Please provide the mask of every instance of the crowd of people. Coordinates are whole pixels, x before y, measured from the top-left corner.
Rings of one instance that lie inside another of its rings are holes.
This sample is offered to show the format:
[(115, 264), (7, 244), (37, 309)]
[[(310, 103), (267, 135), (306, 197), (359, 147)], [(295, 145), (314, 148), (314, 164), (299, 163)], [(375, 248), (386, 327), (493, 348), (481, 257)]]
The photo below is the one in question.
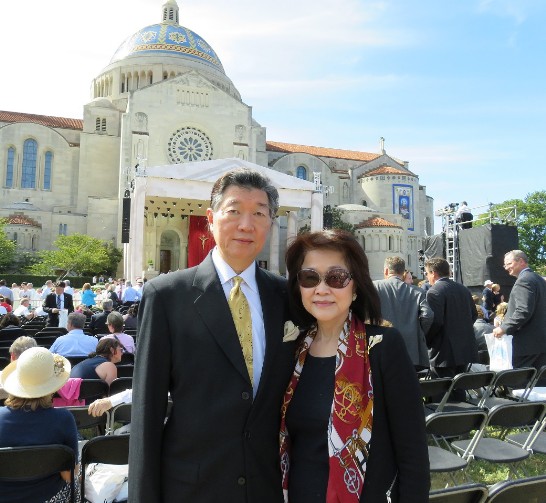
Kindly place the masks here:
[[(476, 363), (482, 334), (513, 335), (514, 367), (546, 365), (546, 282), (529, 268), (527, 256), (517, 249), (505, 254), (504, 267), (517, 280), (506, 303), (492, 281), (485, 281), (483, 293), (474, 300), (468, 288), (450, 279), (449, 263), (440, 257), (425, 260), (426, 288), (417, 287), (400, 256), (386, 258), (383, 280), (372, 282), (365, 252), (351, 233), (335, 229), (298, 235), (286, 250), (287, 279), (256, 266), (256, 259), (266, 241), (278, 208), (278, 191), (261, 173), (243, 169), (227, 172), (213, 186), (207, 220), (217, 245), (199, 266), (157, 277), (142, 290), (127, 281), (104, 288), (109, 296), (101, 299), (102, 311), (89, 318), (78, 310), (64, 283), (51, 284), (41, 304), (50, 325), (58, 325), (65, 310), (67, 334), (58, 337), (48, 351), (31, 346), (20, 354), (20, 340), (0, 380), (9, 397), (0, 413), (0, 432), (0, 445), (20, 445), (25, 438), (16, 420), (23, 410), (32, 410), (25, 422), (55, 419), (66, 425), (64, 438), (50, 428), (32, 438), (35, 443), (63, 443), (73, 447), (74, 427), (66, 415), (51, 411), (50, 397), (70, 377), (97, 377), (111, 383), (123, 353), (137, 353), (132, 390), (91, 403), (88, 413), (98, 416), (120, 401), (132, 402), (129, 502), (168, 501), (267, 503), (428, 501), (430, 479), (425, 420), (417, 373), (428, 368), (432, 377), (452, 377)], [(42, 495), (53, 498), (67, 490), (65, 474), (44, 482)], [(97, 306), (98, 293), (87, 283), (78, 302), (86, 308)], [(138, 319), (137, 347), (123, 330)], [(43, 384), (24, 392), (22, 383), (35, 380), (38, 370)], [(64, 360), (74, 354), (88, 357), (71, 369)], [(131, 306), (125, 316), (116, 311), (118, 305)], [(173, 405), (166, 422), (167, 400)], [(91, 336), (83, 331), (88, 318)], [(107, 334), (98, 341), (94, 334)], [(33, 369), (38, 360), (43, 369)]]

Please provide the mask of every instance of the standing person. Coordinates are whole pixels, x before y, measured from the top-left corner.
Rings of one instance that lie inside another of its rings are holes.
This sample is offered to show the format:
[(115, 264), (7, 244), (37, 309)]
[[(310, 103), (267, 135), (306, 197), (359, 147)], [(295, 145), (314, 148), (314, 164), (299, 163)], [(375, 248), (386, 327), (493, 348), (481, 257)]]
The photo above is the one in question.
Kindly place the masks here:
[(96, 295), (92, 289), (90, 283), (86, 283), (82, 286), (81, 297), (81, 304), (89, 308), (90, 308), (96, 305), (95, 299)]
[(348, 232), (336, 229), (299, 235), (289, 247), (286, 254), (289, 295), (295, 319), (304, 330), (298, 339), (299, 357), (282, 405), (281, 458), (286, 502), (388, 502), (421, 503), (427, 501), (430, 483), (429, 465), (423, 406), (417, 377), (401, 336), (397, 329), (380, 326), (381, 318), (380, 300), (369, 274), (367, 257), (356, 239)]
[(546, 281), (529, 268), (527, 255), (522, 250), (513, 250), (504, 255), (504, 268), (512, 276), (517, 278), (509, 297), (507, 310), (500, 326), (494, 329), (493, 333), (497, 338), (505, 334), (513, 335), (513, 368), (532, 367), (539, 369), (546, 364)]
[(468, 229), (472, 228), (472, 224), (473, 216), (469, 207), (468, 206), (466, 201), (460, 202), (460, 204), (455, 215), (456, 222), (460, 224), (460, 229)]
[[(430, 353), (431, 370), (436, 377), (452, 377), (467, 370), (469, 364), (478, 361), (477, 345), (474, 334), (473, 325), (478, 316), (470, 291), (463, 285), (455, 282), (449, 278), (449, 264), (445, 259), (436, 257), (425, 261), (425, 269), (427, 277), (432, 286), (427, 293), (427, 300), (434, 313), (434, 321), (427, 337)], [(453, 398), (459, 399), (462, 394), (456, 393)]]
[[(295, 342), (283, 343), (283, 325), (286, 319), (286, 280), (258, 267), (255, 261), (266, 241), (278, 208), (278, 192), (268, 179), (257, 171), (238, 169), (224, 174), (213, 186), (207, 217), (216, 245), (199, 266), (159, 276), (147, 282), (139, 309), (139, 331), (133, 387), (133, 414), (129, 461), (131, 472), (129, 483), (129, 501), (133, 503), (184, 501), (195, 503), (282, 503), (281, 475), (278, 460), (279, 410), (286, 384), (293, 369)], [(168, 420), (164, 426), (168, 391), (173, 403)], [(235, 322), (229, 304), (237, 314)]]
[(59, 327), (59, 314), (62, 309), (67, 309), (69, 314), (74, 311), (73, 299), (71, 295), (64, 292), (65, 285), (64, 281), (59, 281), (55, 283), (55, 291), (47, 295), (43, 303), (43, 309), (48, 315), (47, 327)]
[(65, 288), (64, 292), (71, 295), (73, 298), (74, 294), (74, 290), (71, 285), (70, 280), (66, 279), (64, 280), (65, 284)]
[(409, 355), (416, 370), (421, 370), (429, 367), (429, 361), (427, 345), (425, 337), (434, 319), (434, 314), (426, 300), (426, 294), (420, 289), (404, 281), (405, 269), (405, 261), (397, 256), (391, 256), (386, 258), (384, 265), (384, 275), (385, 279), (374, 281), (374, 285), (379, 295), (381, 306), (382, 317), (391, 323), (393, 327), (399, 330), (405, 343)]
[(140, 301), (141, 293), (137, 289), (133, 287), (131, 282), (127, 281), (125, 284), (126, 287), (122, 295), (122, 302), (124, 306), (129, 307), (134, 303)]
[(1, 295), (5, 298), (9, 299), (11, 302), (12, 305), (14, 300), (14, 295), (12, 290), (10, 288), (6, 286), (6, 283), (4, 279), (0, 279), (0, 295)]
[(482, 302), (481, 304), (485, 312), (486, 320), (490, 321), (494, 312), (494, 294), (492, 288), (493, 282), (489, 279), (484, 282), (484, 288), (482, 294)]

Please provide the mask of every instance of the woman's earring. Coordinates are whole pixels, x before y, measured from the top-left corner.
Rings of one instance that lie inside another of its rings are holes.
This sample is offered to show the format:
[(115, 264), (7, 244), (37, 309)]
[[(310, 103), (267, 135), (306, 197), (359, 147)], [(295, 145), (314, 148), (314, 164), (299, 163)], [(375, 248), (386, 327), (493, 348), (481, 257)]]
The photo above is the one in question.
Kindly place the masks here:
[(357, 295), (358, 294), (354, 293), (353, 292), (352, 301), (355, 301), (357, 297)]

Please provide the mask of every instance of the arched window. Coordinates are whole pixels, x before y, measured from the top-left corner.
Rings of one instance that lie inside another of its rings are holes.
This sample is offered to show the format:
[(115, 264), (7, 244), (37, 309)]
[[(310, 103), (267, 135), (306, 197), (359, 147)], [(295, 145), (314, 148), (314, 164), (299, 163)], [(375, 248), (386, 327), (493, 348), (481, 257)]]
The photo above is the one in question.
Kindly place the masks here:
[(296, 170), (296, 177), (300, 179), (307, 180), (307, 171), (305, 167), (303, 166), (298, 166)]
[(393, 251), (394, 244), (394, 240), (393, 236), (389, 236), (388, 241), (388, 249), (389, 251)]
[(14, 167), (15, 149), (13, 147), (9, 147), (7, 154), (6, 173), (5, 185), (8, 189), (13, 187)]
[(22, 174), (21, 187), (24, 188), (36, 188), (36, 173), (37, 151), (37, 142), (31, 138), (24, 141), (23, 152)]
[(106, 132), (106, 120), (107, 119), (103, 118), (101, 124), (101, 130), (102, 132)]
[(53, 153), (49, 150), (45, 155), (44, 175), (43, 186), (44, 190), (51, 190), (51, 183), (52, 167)]
[(96, 131), (100, 131), (100, 118), (97, 117), (96, 120)]
[(13, 241), (16, 245), (18, 241), (18, 237), (17, 232), (14, 232), (13, 235)]
[(32, 251), (35, 251), (37, 248), (37, 236), (35, 235), (32, 236), (31, 247)]

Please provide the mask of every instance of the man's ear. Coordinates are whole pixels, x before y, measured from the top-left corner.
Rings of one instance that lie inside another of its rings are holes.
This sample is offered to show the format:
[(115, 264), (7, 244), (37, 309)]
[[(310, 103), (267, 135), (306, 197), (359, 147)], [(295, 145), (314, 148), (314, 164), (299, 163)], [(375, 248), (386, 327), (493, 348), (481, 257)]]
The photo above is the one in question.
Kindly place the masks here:
[(387, 278), (389, 274), (388, 275), (389, 271), (387, 267), (385, 267), (384, 270), (384, 278)]

